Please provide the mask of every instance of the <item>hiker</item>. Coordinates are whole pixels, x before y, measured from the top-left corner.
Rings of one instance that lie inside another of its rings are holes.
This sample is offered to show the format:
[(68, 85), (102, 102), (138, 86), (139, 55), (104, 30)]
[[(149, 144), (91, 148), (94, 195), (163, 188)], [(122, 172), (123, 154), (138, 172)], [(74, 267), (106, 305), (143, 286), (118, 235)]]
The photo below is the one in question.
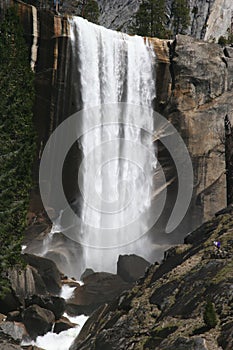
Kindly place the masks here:
[(216, 246), (219, 251), (221, 246), (221, 245), (220, 241), (214, 241), (214, 245)]

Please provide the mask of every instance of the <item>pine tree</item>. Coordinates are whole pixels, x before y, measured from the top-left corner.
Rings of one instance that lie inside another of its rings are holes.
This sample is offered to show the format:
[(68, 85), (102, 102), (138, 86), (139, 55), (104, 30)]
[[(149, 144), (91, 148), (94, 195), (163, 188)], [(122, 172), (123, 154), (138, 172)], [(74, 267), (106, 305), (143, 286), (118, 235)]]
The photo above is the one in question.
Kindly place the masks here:
[(86, 19), (91, 22), (98, 24), (99, 22), (99, 16), (100, 14), (98, 4), (95, 0), (79, 0), (78, 4), (78, 8), (79, 16), (80, 16)]
[(185, 31), (188, 27), (190, 23), (190, 19), (189, 12), (190, 10), (188, 5), (187, 0), (174, 0), (173, 5), (172, 3), (171, 17), (173, 17), (173, 20), (174, 34), (185, 34)]
[(149, 36), (153, 37), (164, 38), (167, 36), (167, 32), (165, 28), (166, 17), (165, 10), (165, 0), (143, 0), (133, 20), (133, 25), (131, 26), (131, 30), (132, 34), (135, 34), (143, 36)]
[(217, 325), (218, 321), (217, 320), (217, 316), (213, 303), (209, 301), (207, 301), (204, 312), (203, 319), (206, 325), (209, 329), (213, 328)]
[(0, 244), (1, 248), (0, 261), (0, 296), (6, 286), (6, 282), (5, 278), (8, 268), (15, 266), (20, 262), (21, 250), (21, 242), (26, 224), (26, 215), (28, 207), (29, 191), (32, 185), (31, 176), (31, 172), (33, 157), (35, 153), (34, 143), (34, 136), (32, 120), (32, 112), (34, 95), (33, 76), (28, 60), (28, 51), (23, 36), (16, 9), (10, 8), (6, 13), (4, 19), (0, 25), (0, 132), (0, 167), (1, 171), (0, 180)]

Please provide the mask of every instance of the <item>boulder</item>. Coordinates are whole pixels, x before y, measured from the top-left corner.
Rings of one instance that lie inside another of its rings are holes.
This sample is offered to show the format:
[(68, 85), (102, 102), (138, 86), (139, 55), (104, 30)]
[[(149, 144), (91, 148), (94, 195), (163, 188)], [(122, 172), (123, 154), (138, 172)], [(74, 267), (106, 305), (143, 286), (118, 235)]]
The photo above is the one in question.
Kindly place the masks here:
[(24, 259), (27, 263), (35, 268), (42, 279), (45, 285), (46, 285), (47, 291), (53, 294), (58, 294), (60, 293), (61, 285), (61, 273), (54, 262), (46, 258), (41, 257), (29, 254), (24, 254)]
[(124, 281), (129, 282), (134, 282), (144, 275), (145, 274), (145, 270), (149, 265), (150, 267), (150, 263), (143, 258), (134, 254), (130, 255), (120, 255), (117, 264), (117, 273)]
[(55, 321), (55, 317), (53, 313), (49, 310), (44, 309), (37, 305), (34, 305), (30, 306), (24, 311), (23, 316), (23, 322), (31, 338), (35, 340), (38, 335), (43, 335), (50, 331), (51, 331), (53, 324)]
[(79, 344), (86, 339), (91, 332), (92, 328), (94, 328), (95, 325), (100, 324), (101, 320), (101, 318), (104, 314), (107, 308), (108, 310), (108, 305), (102, 305), (104, 306), (100, 306), (97, 310), (95, 310), (92, 314), (87, 320), (82, 328), (80, 332), (73, 342), (69, 350), (76, 350), (79, 348)]
[(80, 278), (82, 282), (84, 278), (90, 275), (95, 273), (95, 271), (93, 269), (89, 268), (87, 268), (82, 274)]
[(62, 316), (59, 320), (58, 319), (55, 323), (53, 332), (58, 334), (63, 331), (65, 331), (71, 328), (73, 328), (77, 325), (69, 321), (69, 319), (63, 316), (63, 318)]
[(3, 350), (20, 350), (22, 349), (18, 341), (16, 341), (8, 335), (3, 332), (0, 329), (0, 349)]
[(44, 309), (46, 309), (52, 311), (54, 315), (56, 320), (60, 319), (61, 317), (65, 311), (65, 300), (62, 298), (55, 296), (42, 296), (34, 295), (29, 298), (30, 299), (25, 300), (25, 306), (28, 307), (33, 305), (37, 305)]
[(233, 321), (230, 321), (228, 322), (222, 326), (221, 333), (218, 339), (218, 342), (220, 346), (224, 349), (233, 349)]
[(27, 332), (25, 328), (24, 324), (17, 322), (10, 322), (7, 321), (0, 323), (0, 332), (1, 332), (9, 336), (16, 341), (21, 342), (24, 338), (28, 336)]
[(7, 314), (6, 322), (7, 321), (23, 322), (22, 321), (22, 316), (20, 311), (16, 310), (17, 311), (12, 311)]
[(20, 300), (16, 295), (13, 289), (11, 288), (9, 292), (8, 291), (4, 297), (0, 299), (0, 312), (4, 314), (7, 314), (12, 311), (20, 309), (20, 306), (21, 308), (23, 304)]
[(20, 298), (20, 299), (23, 304), (24, 299), (32, 295), (37, 294), (46, 294), (47, 292), (46, 286), (42, 278), (35, 268), (31, 266), (26, 266), (26, 267), (23, 271), (19, 271), (15, 269), (11, 269), (8, 273), (8, 274), (12, 289), (14, 290), (16, 295)]
[(11, 288), (6, 294), (4, 298), (0, 299), (0, 310), (3, 314), (7, 314), (13, 311), (18, 310), (22, 307), (24, 307), (24, 300), (32, 295), (39, 294), (47, 294), (47, 290), (45, 284), (43, 280), (34, 267), (30, 266), (26, 266), (24, 270), (20, 271), (16, 269), (12, 269), (8, 271), (8, 278)]
[(84, 314), (89, 315), (100, 306), (111, 301), (123, 291), (130, 288), (131, 285), (122, 280), (120, 276), (109, 273), (101, 272), (99, 273), (95, 273), (88, 276), (83, 279), (84, 285), (75, 289), (72, 297), (67, 302), (66, 309), (67, 313), (71, 315), (75, 315)]

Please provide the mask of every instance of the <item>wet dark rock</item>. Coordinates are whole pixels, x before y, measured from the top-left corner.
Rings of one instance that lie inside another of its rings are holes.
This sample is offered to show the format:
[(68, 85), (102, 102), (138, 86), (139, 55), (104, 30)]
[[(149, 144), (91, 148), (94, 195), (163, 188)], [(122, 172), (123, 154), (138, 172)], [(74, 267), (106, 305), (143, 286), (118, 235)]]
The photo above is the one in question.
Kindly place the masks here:
[(13, 312), (9, 312), (7, 315), (6, 321), (9, 321), (22, 322), (22, 316), (20, 311), (11, 311)]
[(49, 310), (44, 309), (37, 305), (34, 305), (30, 306), (24, 311), (23, 316), (23, 322), (26, 328), (28, 333), (32, 339), (37, 339), (35, 338), (39, 335), (43, 335), (50, 331), (51, 331), (53, 323), (55, 322), (55, 317), (53, 313)]
[(130, 288), (130, 285), (122, 280), (119, 276), (109, 273), (100, 272), (102, 273), (95, 273), (88, 276), (83, 279), (84, 285), (75, 289), (74, 296), (67, 301), (66, 309), (69, 314), (74, 315), (78, 315), (83, 313), (89, 315), (102, 304), (109, 302), (112, 300), (124, 290)]
[(11, 289), (5, 296), (5, 297), (0, 299), (0, 312), (4, 314), (8, 314), (9, 312), (14, 311), (20, 309), (23, 305), (23, 304), (20, 300), (15, 294), (15, 292)]
[(27, 263), (35, 268), (42, 279), (49, 293), (58, 294), (60, 293), (61, 285), (61, 273), (54, 262), (46, 258), (41, 257), (29, 254), (24, 254), (24, 259)]
[(8, 278), (11, 287), (9, 293), (8, 291), (4, 298), (0, 299), (0, 312), (7, 314), (13, 311), (18, 310), (23, 307), (24, 307), (26, 298), (31, 298), (29, 297), (36, 294), (40, 295), (44, 295), (48, 293), (46, 286), (42, 278), (34, 267), (30, 266), (26, 266), (24, 270), (20, 271), (13, 269), (9, 270), (8, 274)]
[(130, 255), (120, 255), (118, 259), (117, 266), (117, 274), (125, 281), (129, 283), (135, 282), (137, 280), (145, 274), (145, 271), (148, 266), (150, 266), (150, 263), (143, 258), (134, 254)]
[(63, 316), (63, 317), (60, 318), (60, 319), (55, 322), (54, 328), (53, 332), (59, 334), (61, 332), (65, 331), (71, 328), (73, 328), (77, 325), (69, 321), (69, 319)]
[(231, 322), (228, 322), (222, 326), (221, 333), (218, 339), (218, 342), (221, 347), (225, 350), (229, 349), (233, 349), (233, 321), (229, 321)]
[(25, 300), (25, 306), (26, 308), (32, 305), (37, 305), (44, 309), (46, 309), (52, 311), (54, 315), (56, 320), (60, 319), (65, 311), (65, 300), (62, 298), (55, 296), (49, 295), (51, 296), (41, 296), (35, 295)]

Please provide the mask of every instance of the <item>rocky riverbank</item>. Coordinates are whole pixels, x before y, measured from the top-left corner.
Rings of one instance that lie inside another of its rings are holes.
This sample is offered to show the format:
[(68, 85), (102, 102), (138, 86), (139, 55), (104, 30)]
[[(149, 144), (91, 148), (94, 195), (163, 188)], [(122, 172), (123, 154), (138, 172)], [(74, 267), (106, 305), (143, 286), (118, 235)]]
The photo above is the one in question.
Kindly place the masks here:
[[(101, 350), (105, 349), (112, 350), (126, 349), (143, 350), (174, 350), (210, 350), (228, 350), (233, 348), (232, 336), (233, 332), (233, 277), (232, 270), (233, 242), (232, 238), (233, 226), (233, 208), (231, 207), (226, 210), (218, 213), (216, 217), (202, 226), (185, 238), (184, 244), (172, 248), (165, 252), (164, 261), (159, 265), (155, 264), (150, 266), (143, 278), (139, 279), (133, 288), (123, 293), (112, 302), (99, 308), (88, 320), (70, 350)], [(207, 302), (211, 301), (218, 324), (210, 326), (203, 318)], [(221, 249), (219, 250), (214, 246), (213, 241), (221, 241)]]
[[(31, 254), (22, 254), (26, 265), (24, 270), (20, 271), (14, 269), (8, 271), (8, 279), (10, 283), (10, 289), (0, 301), (0, 348), (5, 350), (16, 349), (21, 349), (23, 344), (29, 344), (36, 340), (38, 336), (42, 336), (49, 332), (57, 334), (79, 326), (69, 320), (70, 316), (89, 315), (101, 306), (111, 301), (118, 296), (125, 290), (132, 288), (133, 284), (139, 277), (144, 275), (145, 269), (150, 264), (142, 258), (134, 255), (128, 256), (120, 256), (118, 263), (118, 274), (114, 274), (103, 272), (95, 272), (88, 268), (81, 277), (83, 282), (78, 282), (73, 278), (69, 278), (62, 273), (57, 267), (55, 263), (49, 259)], [(39, 349), (35, 346), (29, 345), (29, 346), (24, 345), (23, 349), (34, 350)]]

